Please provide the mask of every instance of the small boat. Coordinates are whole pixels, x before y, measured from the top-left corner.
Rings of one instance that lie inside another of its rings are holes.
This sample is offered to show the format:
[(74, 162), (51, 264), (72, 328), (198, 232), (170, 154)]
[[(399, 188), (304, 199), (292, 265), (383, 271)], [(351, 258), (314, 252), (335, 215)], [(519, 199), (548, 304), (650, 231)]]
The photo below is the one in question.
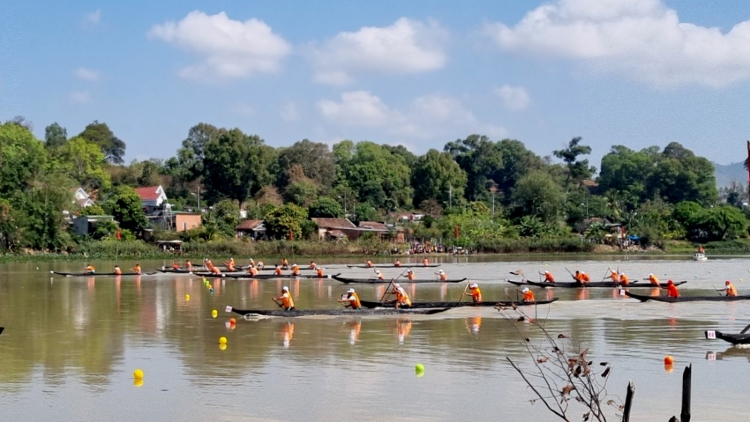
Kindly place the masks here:
[[(379, 279), (351, 278), (340, 277), (336, 275), (332, 277), (332, 278), (346, 284), (350, 283), (369, 284), (381, 284), (390, 283), (392, 280), (387, 279), (383, 280)], [(395, 282), (400, 283), (408, 284), (417, 283), (459, 283), (467, 280), (467, 278), (462, 278), (460, 279), (439, 280), (435, 279), (419, 279), (415, 280), (401, 279)]]
[(403, 264), (399, 265), (393, 264), (375, 264), (371, 266), (365, 265), (346, 265), (347, 268), (433, 268), (438, 267), (442, 264), (426, 264), (428, 265), (420, 264)]
[[(630, 287), (651, 287), (650, 285), (644, 284), (634, 285), (639, 280), (631, 281), (628, 285), (624, 285), (610, 281), (604, 281), (598, 282), (596, 281), (587, 283), (569, 282), (556, 282), (552, 283), (548, 282), (536, 282), (527, 280), (523, 281), (509, 280), (505, 280), (508, 282), (515, 285), (528, 285), (537, 287), (548, 288), (558, 287), (563, 288), (607, 288)], [(675, 282), (675, 286), (686, 283), (686, 281)]]
[(743, 332), (739, 334), (733, 334), (723, 333), (719, 331), (705, 331), (704, 333), (707, 339), (720, 339), (728, 342), (734, 345), (745, 344), (750, 344), (750, 334)]
[(4, 330), (4, 327), (0, 327), (0, 333), (1, 335)]
[(325, 275), (321, 276), (306, 274), (297, 276), (289, 274), (278, 275), (274, 274), (259, 274), (255, 276), (246, 273), (241, 275), (226, 275), (225, 278), (242, 279), (255, 279), (259, 280), (276, 279), (330, 279), (340, 274), (330, 275)]
[(708, 258), (706, 257), (705, 253), (702, 253), (698, 252), (693, 255), (693, 260), (695, 261), (702, 262), (707, 261)]
[(72, 273), (54, 271), (50, 271), (50, 274), (54, 274), (67, 277), (84, 277), (107, 276), (129, 276), (150, 275), (154, 275), (158, 273), (157, 271), (151, 272), (140, 273), (130, 272), (124, 272), (121, 274), (116, 274), (113, 272), (104, 273), (100, 272), (93, 273), (93, 274), (84, 272)]
[(651, 296), (632, 293), (625, 291), (625, 295), (643, 302), (650, 300), (673, 303), (678, 302), (705, 301), (729, 301), (750, 300), (750, 295), (738, 296), (710, 295), (712, 296), (680, 296), (675, 298), (666, 296)]
[[(456, 301), (450, 302), (412, 302), (411, 307), (405, 309), (447, 308), (468, 307), (495, 307), (514, 306), (512, 305), (520, 306), (536, 304), (539, 305), (548, 304), (558, 300), (558, 298), (551, 299), (553, 300), (532, 302), (512, 301), (502, 301), (498, 302), (494, 301), (486, 301), (478, 303), (474, 303), (469, 301), (465, 302), (460, 302)], [(387, 302), (367, 301), (361, 300), (362, 306), (366, 308), (392, 308), (395, 306), (393, 302)]]
[(333, 316), (367, 316), (390, 315), (430, 315), (446, 311), (449, 308), (413, 309), (399, 309), (391, 308), (369, 309), (359, 309), (355, 310), (342, 308), (338, 309), (324, 310), (290, 310), (288, 311), (279, 309), (273, 310), (248, 310), (236, 309), (230, 306), (226, 306), (226, 312), (233, 312), (245, 316), (255, 316), (293, 317), (314, 316), (324, 315)]

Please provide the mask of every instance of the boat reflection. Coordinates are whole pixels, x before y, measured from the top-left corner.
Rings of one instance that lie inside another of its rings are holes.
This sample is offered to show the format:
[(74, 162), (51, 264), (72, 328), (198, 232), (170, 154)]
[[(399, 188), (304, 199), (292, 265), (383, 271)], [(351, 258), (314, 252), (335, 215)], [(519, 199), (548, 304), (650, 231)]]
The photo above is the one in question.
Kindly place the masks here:
[(706, 352), (705, 359), (711, 361), (723, 360), (735, 358), (746, 358), (750, 363), (750, 348), (746, 347), (731, 346), (723, 352), (719, 352), (711, 351)]
[(403, 344), (406, 338), (409, 334), (411, 330), (412, 326), (412, 321), (408, 319), (404, 319), (398, 318), (396, 321), (397, 335), (398, 343)]
[(477, 316), (478, 317), (472, 317), (465, 320), (466, 329), (472, 334), (478, 334), (481, 326), (482, 320), (482, 318)]
[(590, 299), (590, 289), (588, 288), (578, 288), (576, 296), (577, 300), (586, 300)]

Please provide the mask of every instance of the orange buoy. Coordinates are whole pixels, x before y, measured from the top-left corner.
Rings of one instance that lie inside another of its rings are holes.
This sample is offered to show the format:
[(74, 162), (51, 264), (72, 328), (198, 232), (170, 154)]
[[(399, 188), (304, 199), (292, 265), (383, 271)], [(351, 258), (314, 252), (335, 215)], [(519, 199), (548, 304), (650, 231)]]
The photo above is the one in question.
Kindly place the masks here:
[(667, 365), (671, 365), (674, 363), (674, 359), (672, 356), (668, 355), (664, 358), (664, 364)]
[(236, 322), (235, 318), (230, 318), (229, 322), (231, 325), (235, 325), (236, 323)]

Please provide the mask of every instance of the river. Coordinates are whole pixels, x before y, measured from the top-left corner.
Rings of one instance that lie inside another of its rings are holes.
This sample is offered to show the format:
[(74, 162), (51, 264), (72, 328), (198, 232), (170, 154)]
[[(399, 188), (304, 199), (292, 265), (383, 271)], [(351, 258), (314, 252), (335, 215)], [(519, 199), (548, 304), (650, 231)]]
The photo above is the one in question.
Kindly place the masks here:
[[(492, 308), (462, 308), (431, 316), (275, 318), (248, 321), (223, 311), (225, 307), (274, 309), (271, 299), (286, 285), (290, 287), (299, 309), (326, 309), (338, 306), (335, 300), (349, 288), (335, 280), (245, 280), (211, 279), (212, 292), (197, 277), (182, 275), (127, 277), (53, 277), (49, 271), (80, 271), (82, 263), (20, 263), (0, 265), (0, 351), (0, 407), (6, 420), (155, 421), (465, 421), (488, 420), (519, 421), (557, 420), (536, 398), (505, 358), (510, 358), (531, 374), (534, 360), (525, 350), (525, 336), (531, 345), (547, 347), (535, 325), (516, 321), (512, 310), (503, 314)], [(750, 389), (750, 351), (703, 338), (705, 329), (738, 332), (750, 322), (750, 302), (643, 303), (620, 296), (615, 289), (556, 289), (534, 289), (538, 300), (557, 296), (557, 303), (523, 310), (544, 325), (553, 338), (562, 333), (589, 350), (588, 359), (612, 366), (606, 389), (610, 397), (621, 403), (629, 380), (636, 386), (632, 421), (665, 421), (680, 412), (682, 370), (689, 364), (693, 367), (692, 409), (694, 421), (748, 421), (750, 413), (745, 407)], [(480, 284), (485, 300), (516, 298), (515, 287), (503, 281), (519, 268), (536, 281), (538, 271), (549, 270), (560, 280), (568, 281), (567, 271), (584, 270), (596, 281), (612, 268), (626, 272), (632, 280), (655, 272), (662, 280), (688, 280), (680, 289), (683, 295), (712, 294), (730, 278), (741, 293), (750, 294), (750, 260), (744, 258), (710, 259), (706, 262), (658, 258), (625, 260), (512, 258), (516, 261), (472, 257), (444, 263), (442, 267), (451, 277), (468, 277)], [(427, 284), (406, 286), (413, 300), (458, 300), (465, 283), (454, 285)], [(346, 268), (338, 263), (324, 263), (327, 272), (368, 278), (372, 270)], [(363, 299), (379, 300), (384, 287), (353, 285)], [(662, 360), (667, 354), (675, 357), (674, 371), (666, 371)], [(583, 409), (572, 403), (571, 420), (580, 420)], [(147, 270), (163, 266), (162, 260), (140, 263)], [(432, 277), (434, 269), (415, 269), (419, 278)], [(99, 271), (107, 271), (114, 262), (93, 262)], [(132, 379), (136, 367), (145, 373), (142, 383)], [(414, 374), (418, 362), (425, 366), (424, 376)], [(384, 269), (386, 276), (399, 276), (399, 269)], [(229, 340), (223, 351), (218, 342), (223, 335)], [(232, 316), (238, 321), (234, 327), (227, 324)], [(124, 269), (135, 262), (119, 262)]]

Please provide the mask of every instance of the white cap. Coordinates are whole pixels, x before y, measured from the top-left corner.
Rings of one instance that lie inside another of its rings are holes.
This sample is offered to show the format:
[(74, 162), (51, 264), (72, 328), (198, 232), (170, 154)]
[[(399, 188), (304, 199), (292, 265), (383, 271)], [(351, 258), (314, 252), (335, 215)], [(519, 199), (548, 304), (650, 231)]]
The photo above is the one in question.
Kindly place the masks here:
[(731, 290), (731, 286), (730, 285), (726, 285), (725, 288), (725, 290)]
[(522, 292), (525, 293), (529, 292), (529, 289), (527, 288), (523, 288)]
[(649, 273), (648, 277), (652, 277), (655, 275), (653, 273)]
[(444, 271), (445, 270), (441, 269), (440, 268), (439, 273), (444, 273)]
[(549, 274), (549, 271), (545, 271), (545, 274)]
[(400, 284), (396, 283), (393, 283), (393, 287), (396, 288), (400, 288)]
[(355, 293), (355, 290), (352, 288), (351, 288), (346, 292), (349, 293)]
[(472, 283), (468, 286), (471, 288), (477, 288), (478, 286), (476, 283)]
[(289, 288), (287, 286), (283, 286), (285, 287), (282, 287), (282, 291), (289, 291)]

